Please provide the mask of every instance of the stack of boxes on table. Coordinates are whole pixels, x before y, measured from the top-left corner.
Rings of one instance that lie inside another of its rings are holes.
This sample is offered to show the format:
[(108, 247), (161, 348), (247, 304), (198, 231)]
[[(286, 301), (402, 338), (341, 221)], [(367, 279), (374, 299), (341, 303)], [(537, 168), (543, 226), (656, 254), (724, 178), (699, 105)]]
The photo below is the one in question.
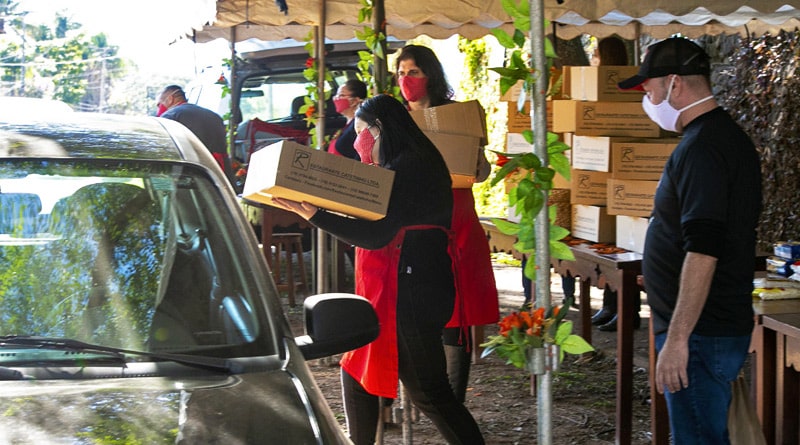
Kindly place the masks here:
[[(573, 237), (599, 243), (615, 244), (621, 248), (639, 253), (643, 252), (645, 232), (652, 209), (655, 190), (665, 163), (679, 141), (676, 134), (664, 132), (645, 114), (641, 104), (643, 92), (634, 90), (622, 91), (617, 88), (617, 82), (638, 73), (638, 67), (632, 66), (563, 67), (562, 92), (560, 96), (547, 101), (547, 114), (548, 130), (557, 134), (571, 147), (571, 180), (568, 184), (557, 174), (550, 201), (568, 196), (571, 209), (570, 228)], [(525, 114), (517, 113), (517, 101), (509, 102), (509, 133), (507, 139), (507, 152), (524, 152), (532, 149), (518, 133), (531, 127), (526, 107)], [(503, 98), (507, 100), (517, 99), (512, 93)]]
[[(273, 197), (309, 202), (319, 207), (350, 216), (371, 220), (376, 220), (385, 217), (394, 178), (394, 171), (369, 165), (287, 140), (283, 140), (252, 153), (248, 176), (242, 193), (245, 200), (271, 205)], [(487, 141), (485, 112), (477, 101), (469, 101), (430, 108), (410, 113), (415, 121), (441, 152), (451, 174), (454, 188), (470, 188), (475, 181), (479, 154)]]

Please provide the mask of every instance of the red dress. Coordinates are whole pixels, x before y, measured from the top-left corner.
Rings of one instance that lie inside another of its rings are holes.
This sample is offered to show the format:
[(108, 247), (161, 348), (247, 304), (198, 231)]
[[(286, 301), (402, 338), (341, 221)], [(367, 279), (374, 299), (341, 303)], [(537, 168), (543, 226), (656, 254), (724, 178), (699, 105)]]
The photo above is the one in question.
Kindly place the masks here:
[(356, 247), (356, 270), (360, 272), (356, 276), (356, 286), (355, 293), (368, 299), (374, 308), (378, 317), (380, 329), (377, 339), (361, 348), (345, 353), (340, 361), (341, 367), (364, 387), (367, 392), (374, 395), (389, 398), (397, 398), (398, 364), (396, 310), (397, 302), (398, 267), (403, 241), (407, 230), (433, 228), (444, 228), (436, 226), (419, 225), (400, 228), (394, 239), (381, 249), (372, 250)]
[(456, 259), (454, 258), (456, 265), (454, 270), (457, 291), (453, 316), (446, 326), (450, 328), (455, 327), (493, 324), (499, 321), (499, 309), (498, 294), (491, 260), (489, 244), (476, 212), (474, 199), (471, 188), (452, 189), (453, 195), (453, 207), (452, 230), (455, 234)]

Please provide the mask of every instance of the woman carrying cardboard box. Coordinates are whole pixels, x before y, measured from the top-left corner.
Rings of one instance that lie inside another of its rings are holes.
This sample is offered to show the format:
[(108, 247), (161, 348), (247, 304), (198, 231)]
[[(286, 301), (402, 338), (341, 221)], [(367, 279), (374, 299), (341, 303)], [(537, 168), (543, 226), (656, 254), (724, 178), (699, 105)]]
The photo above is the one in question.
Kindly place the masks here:
[(374, 221), (346, 217), (322, 210), (308, 203), (277, 199), (275, 203), (302, 216), (316, 226), (357, 247), (356, 256), (356, 293), (370, 300), (378, 315), (381, 328), (378, 338), (370, 344), (345, 354), (341, 360), (343, 396), (349, 434), (356, 445), (374, 443), (380, 412), (380, 397), (397, 398), (398, 377), (414, 404), (434, 423), (449, 444), (483, 444), (484, 440), (476, 422), (464, 405), (455, 398), (448, 382), (441, 336), (442, 330), (453, 313), (455, 289), (451, 254), (452, 234), (450, 230), (453, 208), (450, 175), (441, 154), (419, 128), (401, 103), (390, 96), (380, 95), (366, 100), (356, 113), (355, 127), (357, 135), (354, 145), (362, 162), (393, 170), (395, 175), (386, 216)]
[[(473, 194), (471, 188), (453, 188), (453, 206), (452, 229), (455, 234), (458, 261), (456, 270), (457, 290), (455, 310), (443, 333), (448, 376), (457, 399), (464, 402), (471, 362), (470, 354), (472, 347), (471, 327), (496, 323), (499, 319), (498, 293), (491, 261), (489, 244), (476, 212)], [(452, 103), (453, 92), (446, 79), (442, 65), (432, 50), (426, 47), (417, 45), (406, 45), (396, 59), (396, 75), (403, 96), (411, 112)], [(488, 177), (491, 169), (482, 148), (476, 166), (476, 181), (481, 182)]]

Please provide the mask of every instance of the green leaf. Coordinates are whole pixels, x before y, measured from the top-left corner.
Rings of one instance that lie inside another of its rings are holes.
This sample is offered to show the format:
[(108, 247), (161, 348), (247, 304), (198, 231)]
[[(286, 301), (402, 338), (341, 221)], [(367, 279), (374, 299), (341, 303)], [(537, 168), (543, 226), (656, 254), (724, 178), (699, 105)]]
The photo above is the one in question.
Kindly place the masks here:
[(572, 251), (567, 244), (561, 241), (555, 240), (550, 240), (549, 245), (551, 257), (552, 258), (569, 261), (575, 261), (574, 255)]
[[(521, 48), (525, 46), (525, 42), (526, 38), (525, 34), (519, 29), (516, 29), (514, 35), (513, 39), (517, 46)], [(529, 28), (529, 21), (528, 23), (528, 30)], [(526, 4), (527, 6), (527, 2), (526, 0)]]
[(534, 174), (538, 181), (545, 182), (551, 182), (556, 172), (552, 169), (547, 167), (539, 167), (534, 169)]
[(596, 349), (579, 335), (570, 335), (559, 344), (563, 352), (575, 355), (581, 354), (593, 351)]
[(514, 48), (517, 46), (512, 38), (508, 34), (507, 32), (499, 28), (495, 28), (490, 31), (495, 37), (502, 46), (509, 49)]
[(525, 268), (524, 268), (523, 272), (525, 276), (532, 280), (536, 280), (536, 266), (535, 255), (527, 259)]
[(550, 164), (553, 170), (569, 181), (571, 178), (571, 169), (570, 165), (569, 160), (566, 156), (561, 153), (555, 153), (549, 157)]
[(516, 223), (508, 221), (509, 220), (493, 218), (492, 221), (500, 232), (509, 235), (516, 235), (519, 231), (519, 225)]
[(531, 129), (527, 129), (523, 131), (522, 134), (525, 139), (529, 144), (533, 144), (533, 132)]
[(551, 242), (560, 240), (564, 238), (569, 235), (570, 231), (565, 228), (555, 225), (550, 225), (549, 236)]

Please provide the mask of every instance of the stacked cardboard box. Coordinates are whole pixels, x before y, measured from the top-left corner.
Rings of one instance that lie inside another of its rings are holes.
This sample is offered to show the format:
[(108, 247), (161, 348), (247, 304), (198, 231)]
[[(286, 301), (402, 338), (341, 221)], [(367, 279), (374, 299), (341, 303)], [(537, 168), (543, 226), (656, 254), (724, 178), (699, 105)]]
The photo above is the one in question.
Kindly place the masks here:
[(642, 252), (648, 217), (652, 209), (654, 193), (664, 164), (679, 140), (665, 132), (649, 119), (641, 105), (643, 92), (639, 91), (622, 91), (617, 88), (618, 82), (637, 73), (638, 68), (631, 66), (601, 66), (597, 67), (567, 67), (570, 73), (569, 96), (563, 100), (553, 101), (553, 132), (572, 132), (572, 174), (573, 236), (597, 242), (615, 243), (620, 247), (637, 252)]
[(477, 100), (458, 102), (411, 112), (412, 118), (439, 150), (443, 156), (450, 172), (453, 183), (453, 188), (469, 188), (475, 183), (480, 152), (487, 143), (487, 131), (485, 111)]

